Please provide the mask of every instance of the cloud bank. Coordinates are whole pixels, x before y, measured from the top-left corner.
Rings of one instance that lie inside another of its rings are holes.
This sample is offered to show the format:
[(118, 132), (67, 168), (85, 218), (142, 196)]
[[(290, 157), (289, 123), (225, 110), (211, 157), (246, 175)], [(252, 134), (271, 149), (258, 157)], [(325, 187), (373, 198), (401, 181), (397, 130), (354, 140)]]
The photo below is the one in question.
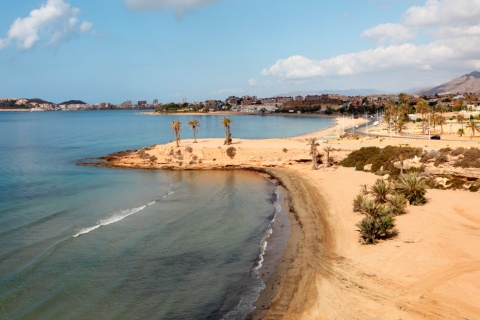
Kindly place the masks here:
[(40, 42), (45, 42), (49, 44), (54, 44), (69, 39), (74, 36), (88, 31), (93, 28), (93, 24), (87, 21), (80, 22), (78, 18), (80, 11), (78, 8), (71, 7), (71, 5), (63, 0), (47, 0), (46, 4), (42, 5), (39, 9), (32, 10), (28, 17), (20, 18), (15, 19), (8, 32), (6, 38), (0, 39), (0, 50), (14, 42), (19, 49), (26, 50), (30, 49)]
[(173, 10), (177, 16), (181, 16), (187, 12), (199, 7), (203, 7), (212, 3), (220, 1), (221, 0), (124, 0), (127, 7), (132, 10), (144, 11), (167, 10)]
[(479, 49), (480, 45), (480, 0), (427, 0), (424, 5), (411, 7), (404, 12), (400, 23), (389, 23), (378, 25), (364, 31), (361, 36), (372, 39), (376, 46), (369, 50), (335, 56), (327, 59), (315, 60), (299, 55), (277, 60), (272, 66), (263, 69), (262, 75), (277, 77), (281, 79), (305, 79), (368, 74), (389, 71), (408, 71), (478, 69), (480, 65)]

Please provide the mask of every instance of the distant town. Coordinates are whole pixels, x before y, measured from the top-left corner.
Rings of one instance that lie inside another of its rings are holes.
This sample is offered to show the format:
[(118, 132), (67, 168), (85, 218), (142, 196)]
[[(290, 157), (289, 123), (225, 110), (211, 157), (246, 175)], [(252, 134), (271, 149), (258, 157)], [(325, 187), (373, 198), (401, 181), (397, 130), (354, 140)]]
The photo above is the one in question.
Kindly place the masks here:
[[(69, 111), (92, 110), (127, 110), (131, 109), (144, 110), (154, 110), (159, 113), (198, 112), (205, 112), (228, 111), (247, 113), (310, 113), (331, 114), (336, 113), (361, 114), (366, 113), (371, 114), (383, 109), (387, 101), (399, 102), (401, 95), (405, 95), (405, 92), (400, 94), (379, 94), (364, 96), (347, 96), (336, 94), (328, 94), (299, 96), (279, 96), (271, 98), (259, 98), (255, 96), (229, 97), (224, 100), (208, 100), (200, 102), (189, 102), (185, 99), (181, 102), (162, 104), (156, 99), (150, 102), (143, 100), (134, 102), (127, 100), (120, 104), (105, 102), (90, 104), (77, 100), (71, 100), (58, 104), (38, 99), (12, 98), (0, 98), (0, 109), (4, 111)], [(467, 110), (477, 110), (480, 104), (480, 94), (467, 93), (463, 94), (455, 94), (409, 95), (412, 108), (416, 105), (417, 99), (424, 98), (431, 107), (435, 107), (438, 111), (443, 112)]]

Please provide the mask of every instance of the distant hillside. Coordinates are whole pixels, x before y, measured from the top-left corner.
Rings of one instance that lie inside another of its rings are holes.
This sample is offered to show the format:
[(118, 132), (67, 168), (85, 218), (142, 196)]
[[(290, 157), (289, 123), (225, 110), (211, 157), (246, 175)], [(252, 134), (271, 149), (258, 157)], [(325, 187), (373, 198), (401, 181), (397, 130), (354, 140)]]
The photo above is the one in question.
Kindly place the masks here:
[(61, 105), (73, 105), (82, 104), (86, 104), (86, 103), (80, 100), (71, 100), (64, 102), (58, 104)]
[(34, 99), (28, 99), (26, 100), (30, 103), (43, 104), (50, 104), (54, 105), (55, 103), (47, 101), (37, 98), (32, 98)]
[(475, 71), (470, 73), (454, 79), (450, 81), (433, 88), (420, 90), (416, 94), (423, 95), (446, 94), (467, 93), (480, 93), (480, 72)]

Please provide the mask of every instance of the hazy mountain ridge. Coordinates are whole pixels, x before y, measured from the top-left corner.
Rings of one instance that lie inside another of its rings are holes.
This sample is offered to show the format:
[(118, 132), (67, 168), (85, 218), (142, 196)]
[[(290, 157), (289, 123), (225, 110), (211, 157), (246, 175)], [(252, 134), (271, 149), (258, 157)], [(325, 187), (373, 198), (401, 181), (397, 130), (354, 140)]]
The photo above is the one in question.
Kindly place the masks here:
[(419, 95), (449, 94), (464, 93), (480, 93), (480, 71), (475, 71), (468, 74), (466, 74), (458, 78), (452, 79), (451, 81), (447, 82), (435, 87), (421, 90), (415, 92)]

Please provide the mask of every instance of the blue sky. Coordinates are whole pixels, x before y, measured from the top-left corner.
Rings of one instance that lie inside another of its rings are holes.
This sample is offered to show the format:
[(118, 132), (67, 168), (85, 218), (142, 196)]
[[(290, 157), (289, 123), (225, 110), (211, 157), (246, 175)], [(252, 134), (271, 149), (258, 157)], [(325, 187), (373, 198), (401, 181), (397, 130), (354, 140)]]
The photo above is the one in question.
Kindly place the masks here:
[(120, 103), (127, 99), (151, 101), (156, 98), (161, 102), (198, 101), (209, 99), (224, 99), (231, 95), (254, 95), (268, 97), (291, 92), (371, 88), (394, 93), (414, 88), (436, 85), (480, 68), (480, 0), (346, 0), (330, 1), (308, 0), (101, 0), (90, 1), (70, 0), (0, 0), (0, 97), (42, 98), (57, 103), (70, 99), (79, 99), (89, 103), (107, 102)]

